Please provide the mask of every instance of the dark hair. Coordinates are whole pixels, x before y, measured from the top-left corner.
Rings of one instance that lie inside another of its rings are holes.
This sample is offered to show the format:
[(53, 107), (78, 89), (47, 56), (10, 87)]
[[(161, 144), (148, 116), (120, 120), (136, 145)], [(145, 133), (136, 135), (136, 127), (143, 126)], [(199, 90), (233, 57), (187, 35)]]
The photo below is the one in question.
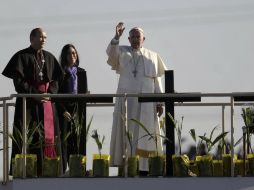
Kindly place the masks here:
[(30, 33), (30, 42), (33, 36), (34, 38), (36, 36), (38, 32), (42, 32), (43, 30), (40, 28), (34, 28)]
[(75, 50), (77, 57), (77, 59), (75, 65), (78, 66), (79, 64), (79, 56), (77, 51), (74, 45), (70, 44), (66, 44), (62, 49), (61, 54), (59, 59), (61, 60), (59, 61), (63, 69), (66, 69), (68, 67), (68, 63), (67, 59), (68, 51), (71, 47), (72, 48)]

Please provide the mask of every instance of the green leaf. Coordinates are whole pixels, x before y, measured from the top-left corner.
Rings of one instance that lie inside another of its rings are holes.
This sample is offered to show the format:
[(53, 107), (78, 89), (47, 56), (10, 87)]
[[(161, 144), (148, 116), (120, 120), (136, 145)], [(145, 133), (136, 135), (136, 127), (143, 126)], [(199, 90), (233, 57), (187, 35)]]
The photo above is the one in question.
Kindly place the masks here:
[(183, 122), (184, 116), (182, 116), (181, 119), (180, 128), (182, 132), (183, 125)]
[(102, 145), (104, 142), (105, 138), (104, 134), (101, 142)]
[(167, 114), (173, 123), (174, 127), (175, 129), (177, 125), (177, 121), (175, 121), (172, 115), (168, 112), (167, 113)]
[(168, 141), (170, 140), (166, 137), (162, 135), (158, 134), (155, 135), (158, 136), (162, 138), (167, 141)]
[(132, 147), (133, 136), (132, 132), (128, 131), (127, 132), (127, 137), (130, 147)]
[(95, 141), (97, 145), (99, 152), (100, 155), (101, 153), (100, 152), (102, 148), (103, 142), (104, 144), (105, 136), (103, 136), (102, 140), (100, 140), (100, 136), (98, 135), (97, 130), (93, 130), (92, 133), (91, 137), (94, 138)]
[(88, 136), (91, 125), (93, 120), (93, 115), (89, 121), (88, 125), (86, 129), (86, 143), (88, 140)]
[(70, 130), (65, 136), (63, 140), (65, 143), (70, 136), (71, 134)]
[(218, 127), (218, 126), (219, 125), (215, 126), (212, 130), (210, 134), (210, 140), (212, 141), (213, 134), (214, 132)]
[(193, 140), (196, 142), (196, 136), (195, 129), (191, 129), (189, 132)]
[(129, 119), (134, 122), (139, 126), (152, 138), (153, 138), (153, 136), (141, 122), (135, 119)]
[(14, 141), (19, 148), (21, 154), (22, 150), (23, 142), (23, 138), (21, 133), (19, 129), (18, 128), (14, 126), (13, 131), (14, 134), (12, 136)]
[(246, 112), (244, 108), (242, 108), (242, 114), (241, 114), (245, 124), (246, 127), (247, 125), (247, 121)]
[(209, 139), (205, 136), (200, 136), (198, 137), (207, 143), (212, 143), (210, 139)]
[(27, 130), (28, 131), (27, 142), (28, 144), (32, 144), (30, 143), (32, 142), (35, 132), (38, 132), (40, 130), (39, 127), (40, 124), (36, 125), (36, 123), (33, 123), (32, 128)]
[[(8, 137), (13, 140), (13, 142), (17, 145), (20, 152), (21, 152), (21, 148), (19, 143), (17, 141), (12, 134), (11, 135), (9, 132)], [(1, 134), (3, 134), (3, 131), (0, 131)]]
[(238, 145), (239, 143), (240, 145), (240, 143), (243, 139), (243, 137), (239, 138), (238, 140), (234, 145), (234, 147)]
[(222, 133), (216, 137), (214, 141), (212, 142), (212, 146), (216, 144), (219, 140), (224, 139), (224, 138), (228, 133), (229, 132), (226, 132)]
[(152, 139), (155, 145), (157, 154), (158, 154), (158, 149), (157, 145), (158, 139), (159, 136), (165, 138), (167, 138), (163, 136), (158, 134), (154, 134), (150, 133), (144, 125), (139, 121), (135, 119), (130, 119), (130, 121), (132, 121), (138, 125), (140, 127), (147, 133), (141, 137), (137, 140), (137, 142), (141, 139), (146, 137), (150, 137), (148, 139), (148, 141)]
[(146, 134), (142, 136), (138, 139), (138, 141), (143, 138), (148, 137), (150, 137), (149, 140), (151, 139), (151, 135), (147, 134)]

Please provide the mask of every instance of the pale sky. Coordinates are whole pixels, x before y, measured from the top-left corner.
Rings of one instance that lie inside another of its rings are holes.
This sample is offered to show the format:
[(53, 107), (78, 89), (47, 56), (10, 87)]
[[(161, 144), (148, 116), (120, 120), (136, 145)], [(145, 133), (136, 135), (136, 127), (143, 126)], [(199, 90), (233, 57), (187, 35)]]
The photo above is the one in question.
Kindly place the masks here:
[[(254, 87), (252, 86), (254, 66), (254, 0), (157, 0), (123, 1), (109, 0), (105, 1), (97, 0), (90, 1), (84, 0), (45, 0), (41, 1), (31, 0), (8, 0), (0, 2), (0, 36), (1, 48), (0, 71), (2, 71), (13, 54), (19, 50), (29, 46), (29, 32), (36, 27), (43, 27), (48, 36), (45, 49), (51, 52), (58, 58), (62, 47), (67, 43), (74, 43), (80, 55), (80, 66), (87, 69), (89, 90), (93, 93), (116, 93), (118, 76), (107, 66), (105, 48), (114, 35), (116, 24), (120, 21), (124, 21), (126, 29), (120, 44), (128, 44), (127, 38), (129, 29), (137, 25), (144, 29), (146, 38), (144, 46), (159, 53), (169, 69), (173, 69), (175, 73), (175, 90), (179, 92), (230, 92), (253, 91)], [(198, 127), (201, 132), (213, 127), (221, 122), (220, 108), (179, 108), (176, 113), (180, 116), (184, 114), (186, 130), (184, 129), (186, 136), (190, 128)], [(112, 117), (112, 108), (107, 108), (103, 110), (90, 109), (88, 114), (95, 115), (94, 128), (98, 128), (101, 134), (106, 134), (105, 152), (108, 152), (110, 137)], [(0, 75), (0, 83), (2, 88), (0, 96), (8, 96), (15, 93), (11, 80)], [(97, 153), (91, 138), (88, 144), (88, 152)], [(242, 125), (239, 109), (235, 117), (238, 125)], [(210, 99), (206, 101), (230, 101), (227, 99)], [(238, 128), (239, 136), (241, 126), (236, 126)], [(225, 123), (229, 127), (229, 119)]]
[[(8, 0), (0, 3), (1, 18), (0, 39), (2, 43), (1, 54), (1, 71), (15, 52), (29, 46), (29, 32), (36, 27), (43, 27), (47, 33), (48, 37), (45, 49), (50, 51), (58, 58), (63, 45), (67, 43), (73, 43), (78, 49), (81, 59), (81, 66), (88, 70), (89, 88), (93, 93), (111, 93), (115, 91), (117, 84), (117, 79), (106, 63), (105, 48), (114, 34), (115, 25), (120, 21), (125, 22), (126, 30), (121, 40), (121, 44), (127, 44), (128, 30), (134, 26), (140, 26), (145, 30), (146, 38), (144, 46), (159, 53), (169, 69), (175, 69), (175, 87), (177, 91), (225, 92), (240, 91), (251, 91), (252, 87), (244, 81), (250, 81), (254, 65), (252, 63), (254, 55), (252, 51), (254, 44), (253, 32), (254, 28), (254, 2), (250, 0), (187, 0), (175, 1), (171, 0), (147, 1), (117, 1), (113, 0), (105, 1), (81, 1), (51, 0), (37, 1), (32, 0), (18, 1)], [(6, 90), (1, 92), (2, 97), (14, 92), (10, 80), (0, 76)], [(103, 77), (98, 77), (98, 73), (103, 73)]]

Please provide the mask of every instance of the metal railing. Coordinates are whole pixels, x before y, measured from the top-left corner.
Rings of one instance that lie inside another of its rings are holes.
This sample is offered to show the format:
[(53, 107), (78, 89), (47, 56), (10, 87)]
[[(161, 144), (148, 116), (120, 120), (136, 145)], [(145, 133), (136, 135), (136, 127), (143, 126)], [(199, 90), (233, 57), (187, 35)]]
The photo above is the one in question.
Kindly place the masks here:
[(9, 145), (8, 124), (8, 109), (12, 104), (7, 103), (7, 101), (11, 100), (13, 98), (7, 97), (2, 97), (1, 99), (0, 97), (0, 101), (2, 101), (3, 113), (3, 184), (5, 184), (9, 181), (9, 177), (8, 173), (9, 169), (9, 148), (7, 147), (9, 147), (8, 143)]
[[(2, 102), (1, 106), (3, 107), (3, 184), (6, 184), (9, 180), (8, 170), (9, 166), (8, 159), (9, 161), (8, 140), (8, 107), (15, 104), (6, 102), (11, 100), (15, 97), (23, 98), (23, 112), (26, 113), (26, 99), (29, 98), (50, 97), (53, 98), (63, 98), (70, 97), (75, 98), (108, 97), (118, 97), (124, 98), (125, 104), (125, 127), (129, 126), (128, 125), (127, 116), (126, 114), (128, 97), (161, 97), (171, 99), (169, 98), (182, 97), (207, 97), (211, 98), (222, 97), (229, 98), (229, 102), (215, 103), (175, 103), (175, 106), (222, 106), (222, 129), (224, 132), (225, 110), (225, 106), (230, 106), (230, 114), (231, 136), (231, 145), (235, 144), (234, 143), (234, 106), (241, 106), (246, 104), (244, 103), (235, 103), (233, 98), (238, 96), (245, 97), (254, 97), (254, 93), (250, 92), (238, 92), (234, 93), (176, 93), (154, 94), (76, 94), (78, 95), (63, 94), (13, 94), (9, 97), (0, 98), (0, 102)], [(26, 114), (23, 114), (23, 129), (22, 133), (24, 139), (23, 144), (22, 154), (26, 154)], [(101, 106), (103, 107), (108, 106), (112, 106), (115, 104), (96, 104), (92, 103), (87, 105), (93, 107)], [(126, 139), (124, 139), (124, 146), (125, 157), (127, 161), (127, 152)], [(233, 166), (234, 149), (232, 145), (231, 154), (231, 165)], [(23, 159), (23, 168), (26, 168), (26, 159)], [(125, 162), (125, 177), (127, 177), (127, 165)], [(231, 167), (231, 176), (234, 176), (234, 167)], [(26, 178), (26, 172), (27, 171), (23, 170), (23, 177)]]

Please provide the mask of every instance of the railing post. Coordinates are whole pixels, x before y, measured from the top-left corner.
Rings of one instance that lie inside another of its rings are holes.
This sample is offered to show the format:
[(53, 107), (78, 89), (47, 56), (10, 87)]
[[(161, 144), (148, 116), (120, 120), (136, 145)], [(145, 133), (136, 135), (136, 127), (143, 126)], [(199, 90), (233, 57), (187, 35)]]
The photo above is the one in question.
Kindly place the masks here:
[[(174, 101), (170, 100), (165, 102), (165, 115), (166, 121), (165, 119), (166, 134), (165, 134), (167, 139), (169, 139), (166, 142), (166, 176), (173, 176), (173, 164), (172, 157), (175, 153), (175, 131), (173, 122), (168, 116), (167, 118), (167, 113), (170, 113), (173, 118), (174, 118), (175, 109), (174, 108)], [(174, 86), (174, 71), (172, 70), (168, 70), (170, 71), (165, 71), (165, 93), (175, 93)]]
[[(231, 131), (231, 166), (232, 164), (231, 171), (231, 176), (234, 176), (234, 120), (234, 106), (235, 106), (234, 102), (238, 100), (234, 99), (235, 94), (234, 93), (230, 93), (218, 94), (206, 93), (208, 94), (201, 94), (201, 97), (230, 97), (230, 103), (228, 103), (224, 105), (219, 105), (222, 106), (222, 130), (225, 131), (225, 107), (229, 105), (230, 105), (231, 111), (230, 109)], [(3, 156), (3, 166), (4, 182), (8, 182), (8, 161), (9, 163), (8, 156), (8, 106), (6, 105), (6, 101), (2, 100), (0, 101), (3, 101), (3, 131), (4, 129), (3, 138), (4, 147)], [(124, 161), (124, 176), (127, 177), (128, 175), (128, 160), (127, 137), (126, 133), (128, 129), (127, 101), (128, 94), (122, 94), (117, 96), (115, 95), (111, 95), (109, 96), (118, 97), (123, 97), (124, 99), (124, 105), (125, 107), (123, 111), (124, 111), (124, 120), (123, 141), (123, 145), (124, 153), (123, 151)], [(23, 170), (22, 177), (26, 179), (26, 165), (27, 135), (26, 108), (26, 97), (30, 96), (24, 95), (25, 97), (21, 96), (11, 96), (11, 98), (14, 97), (18, 97), (22, 98), (23, 102), (23, 119), (22, 136), (23, 140), (22, 153), (23, 160), (22, 161), (22, 166)], [(241, 93), (242, 95), (247, 97), (254, 94), (250, 94), (246, 95), (243, 93)], [(139, 97), (139, 94), (136, 94), (135, 97)], [(178, 97), (176, 92), (176, 97)], [(54, 96), (52, 97), (56, 97), (58, 96)], [(188, 97), (188, 93), (187, 96), (185, 97)], [(236, 106), (238, 105), (237, 103)]]
[(231, 115), (230, 119), (231, 117), (231, 177), (235, 176), (234, 175), (234, 98), (232, 95), (230, 98), (231, 110), (230, 115)]
[(3, 100), (3, 184), (5, 184), (7, 183), (9, 179), (8, 172), (8, 124), (7, 119), (8, 121), (7, 113), (7, 109), (6, 100)]
[[(222, 133), (226, 132), (225, 131), (225, 107), (226, 106), (222, 105)], [(222, 151), (224, 155), (225, 153), (225, 146), (223, 142), (223, 148)], [(224, 136), (223, 139), (224, 141)]]
[(127, 99), (127, 95), (125, 92), (124, 97), (124, 139), (123, 137), (124, 141), (123, 143), (124, 145), (124, 168), (123, 166), (124, 170), (124, 177), (128, 177), (128, 156), (127, 143), (127, 139), (128, 123), (128, 114), (127, 109), (128, 109), (127, 105), (128, 103)]
[(244, 170), (244, 176), (246, 176), (246, 135), (247, 131), (246, 126), (244, 126), (242, 127), (243, 133), (243, 160), (244, 168), (243, 166)]
[(27, 151), (26, 153), (27, 138), (26, 134), (27, 130), (26, 117), (26, 97), (21, 98), (23, 99), (23, 121), (22, 136), (23, 141), (22, 150), (22, 172), (23, 170), (22, 177), (25, 178), (26, 178), (26, 155)]

